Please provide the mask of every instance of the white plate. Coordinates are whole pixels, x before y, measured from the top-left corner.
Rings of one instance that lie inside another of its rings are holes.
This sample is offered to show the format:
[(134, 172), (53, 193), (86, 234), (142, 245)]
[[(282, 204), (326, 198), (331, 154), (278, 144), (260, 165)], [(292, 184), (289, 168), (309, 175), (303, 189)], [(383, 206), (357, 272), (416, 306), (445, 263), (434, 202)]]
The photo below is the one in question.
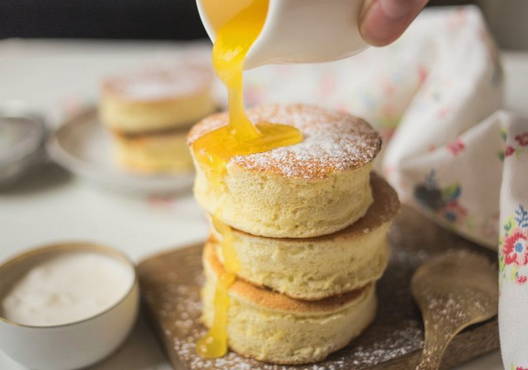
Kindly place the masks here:
[(91, 108), (65, 121), (53, 134), (50, 138), (47, 145), (48, 153), (53, 160), (72, 172), (94, 183), (117, 191), (147, 195), (158, 194), (178, 193), (190, 190), (194, 177), (194, 173), (158, 175), (144, 175), (126, 172), (115, 163), (110, 135), (98, 121), (96, 108)]

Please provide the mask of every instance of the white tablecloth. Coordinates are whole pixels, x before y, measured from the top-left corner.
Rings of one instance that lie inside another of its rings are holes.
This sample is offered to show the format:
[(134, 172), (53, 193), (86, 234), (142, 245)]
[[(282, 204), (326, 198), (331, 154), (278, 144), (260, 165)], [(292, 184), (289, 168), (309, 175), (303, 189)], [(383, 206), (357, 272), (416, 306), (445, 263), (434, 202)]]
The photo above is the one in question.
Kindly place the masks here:
[[(93, 240), (121, 249), (136, 260), (169, 247), (180, 246), (204, 239), (207, 233), (207, 226), (201, 211), (189, 194), (169, 203), (159, 199), (140, 199), (103, 191), (51, 167), (43, 167), (29, 175), (15, 188), (0, 192), (0, 261), (26, 248), (62, 240)], [(0, 40), (0, 102), (9, 99), (22, 99), (46, 113), (51, 122), (57, 117), (50, 108), (59, 104), (76, 106), (77, 102), (67, 100), (76, 95), (96, 97), (98, 80), (102, 75), (124, 67), (133, 67), (153, 58), (160, 57), (172, 52), (176, 45), (165, 43), (140, 43), (40, 41)], [(158, 370), (170, 368), (149, 328), (142, 319), (120, 351), (92, 369)], [(528, 54), (505, 52), (504, 56), (507, 107), (528, 116), (524, 90), (528, 85)], [(463, 370), (497, 370), (502, 368), (498, 351), (459, 368)], [(0, 353), (0, 370), (22, 369)]]

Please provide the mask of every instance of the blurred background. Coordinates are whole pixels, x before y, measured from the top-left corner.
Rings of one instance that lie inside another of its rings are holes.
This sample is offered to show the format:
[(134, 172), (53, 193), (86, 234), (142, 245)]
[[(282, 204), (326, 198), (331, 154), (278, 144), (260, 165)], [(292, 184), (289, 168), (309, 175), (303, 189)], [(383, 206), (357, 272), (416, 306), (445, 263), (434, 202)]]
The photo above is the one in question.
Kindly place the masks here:
[[(205, 39), (206, 35), (198, 15), (195, 0), (0, 0), (0, 106), (5, 101), (25, 102), (43, 117), (49, 127), (58, 127), (63, 118), (77, 112), (87, 104), (94, 110), (98, 101), (99, 83), (104, 76), (144, 65), (177, 49), (172, 41)], [(34, 167), (10, 187), (0, 188), (0, 261), (21, 249), (63, 240), (97, 240), (103, 244), (118, 247), (136, 260), (169, 247), (179, 246), (203, 240), (208, 234), (208, 223), (187, 189), (172, 196), (142, 193), (161, 186), (157, 178), (140, 180), (125, 176), (102, 160), (96, 163), (93, 158), (105, 157), (108, 152), (99, 150), (100, 138), (80, 130), (79, 136), (91, 138), (85, 150), (81, 141), (71, 140), (86, 156), (83, 162), (74, 162), (79, 179), (51, 163), (41, 154)], [(528, 40), (528, 0), (430, 0), (428, 7), (439, 7), (472, 4), (480, 7), (501, 50), (506, 78), (505, 107), (528, 115), (525, 95), (528, 71)], [(122, 352), (96, 369), (162, 369), (165, 361), (149, 331), (140, 325)], [(494, 353), (466, 370), (496, 370), (501, 368), (499, 353)], [(251, 99), (265, 100), (266, 83), (271, 80), (264, 73), (251, 90)], [(322, 95), (335, 80), (332, 74), (321, 76)], [(97, 191), (90, 186), (98, 182), (106, 186), (111, 184), (119, 191), (109, 192)], [(0, 369), (19, 369), (0, 354)], [(141, 188), (136, 197), (123, 197), (131, 186)], [(407, 67), (399, 70), (414, 72), (408, 67), (409, 59), (401, 56), (396, 62)], [(161, 185), (171, 187), (181, 182), (178, 178), (170, 178)], [(407, 91), (416, 80), (398, 86)], [(382, 92), (391, 91), (380, 84), (379, 97), (383, 97)], [(369, 83), (376, 99), (377, 86)], [(314, 88), (306, 90), (307, 95), (318, 86), (314, 78)], [(3, 171), (0, 157), (0, 178)], [(91, 182), (80, 180), (83, 176)]]
[[(204, 38), (205, 34), (196, 11), (195, 0), (78, 0), (74, 1), (54, 0), (0, 0), (0, 38), (22, 37), (35, 38), (96, 38), (119, 39), (158, 39), (183, 40)], [(431, 0), (429, 6), (439, 6), (469, 4), (476, 4), (482, 7), (501, 47), (506, 48), (528, 48), (528, 38), (520, 38), (514, 36), (527, 33), (528, 0)]]

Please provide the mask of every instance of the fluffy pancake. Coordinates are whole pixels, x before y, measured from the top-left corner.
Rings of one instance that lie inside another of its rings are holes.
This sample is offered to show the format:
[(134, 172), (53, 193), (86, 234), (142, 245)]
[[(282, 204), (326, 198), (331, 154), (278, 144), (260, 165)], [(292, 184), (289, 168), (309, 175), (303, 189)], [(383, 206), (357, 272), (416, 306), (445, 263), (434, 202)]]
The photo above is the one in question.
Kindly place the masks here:
[[(307, 105), (298, 104), (261, 106), (247, 111), (252, 122), (264, 121), (295, 126), (304, 134), (304, 140), (299, 144), (279, 148), (266, 152), (234, 157), (227, 164), (226, 172), (220, 185), (209, 181), (196, 159), (197, 175), (195, 183), (195, 195), (199, 203), (211, 214), (225, 223), (250, 234), (268, 237), (304, 238), (330, 234), (346, 227), (363, 216), (372, 202), (372, 196), (369, 181), (372, 162), (381, 148), (381, 139), (368, 123), (349, 114)], [(211, 115), (193, 127), (189, 135), (189, 145), (206, 133), (227, 124), (227, 113)]]
[[(227, 326), (229, 347), (239, 354), (259, 360), (281, 364), (299, 364), (320, 361), (333, 352), (343, 347), (362, 332), (371, 322), (375, 316), (376, 306), (375, 288), (373, 284), (346, 294), (317, 301), (306, 301), (296, 300), (272, 291), (252, 285), (239, 279), (229, 289), (230, 301)], [(214, 315), (214, 305), (215, 285), (218, 278), (224, 271), (214, 252), (214, 248), (209, 244), (204, 250), (204, 265), (206, 276), (206, 282), (202, 291), (202, 297), (204, 306), (203, 319), (207, 326), (211, 326)]]
[[(228, 239), (237, 256), (239, 268), (237, 275), (256, 285), (265, 286), (294, 298), (309, 300), (319, 299), (354, 290), (380, 278), (386, 267), (390, 253), (386, 238), (391, 223), (399, 208), (399, 201), (396, 193), (388, 183), (376, 174), (371, 175), (371, 185), (374, 197), (374, 202), (364, 217), (345, 229), (336, 233), (320, 237), (303, 239), (273, 238), (258, 237), (232, 228)], [(222, 248), (215, 240), (223, 240), (224, 236), (219, 233), (212, 222), (211, 228), (213, 237), (211, 242), (215, 247), (220, 260), (223, 261)]]
[(100, 116), (103, 123), (112, 129), (127, 133), (142, 133), (187, 126), (193, 123), (214, 111), (215, 105), (211, 90), (212, 86), (212, 73), (209, 67), (195, 63), (175, 63), (173, 66), (147, 70), (141, 72), (109, 77), (104, 80), (101, 87)]
[(114, 148), (118, 163), (124, 168), (130, 171), (140, 173), (174, 173), (191, 172), (193, 168), (192, 159), (186, 144), (187, 129), (183, 128), (146, 134), (137, 134), (131, 135), (114, 131), (113, 136), (115, 145)]

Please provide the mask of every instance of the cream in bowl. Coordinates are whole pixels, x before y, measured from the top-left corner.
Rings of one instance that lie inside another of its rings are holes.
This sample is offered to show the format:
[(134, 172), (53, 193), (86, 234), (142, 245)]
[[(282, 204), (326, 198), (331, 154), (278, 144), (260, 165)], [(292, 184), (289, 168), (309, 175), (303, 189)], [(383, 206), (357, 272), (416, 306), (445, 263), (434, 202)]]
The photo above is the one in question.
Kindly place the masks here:
[(15, 257), (0, 265), (0, 348), (10, 357), (31, 369), (74, 369), (87, 366), (102, 359), (114, 351), (125, 339), (137, 317), (139, 289), (133, 264), (121, 253), (110, 248), (88, 243), (65, 243), (31, 250)]

